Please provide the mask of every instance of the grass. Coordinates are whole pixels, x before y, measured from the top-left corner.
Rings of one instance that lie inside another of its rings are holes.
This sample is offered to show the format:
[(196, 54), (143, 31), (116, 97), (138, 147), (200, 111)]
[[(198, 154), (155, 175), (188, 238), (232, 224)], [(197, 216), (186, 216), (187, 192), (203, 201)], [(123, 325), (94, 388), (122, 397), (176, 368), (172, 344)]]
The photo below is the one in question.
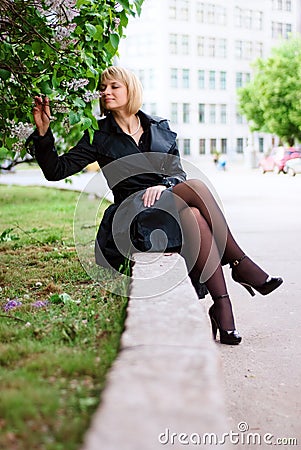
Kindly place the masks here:
[[(0, 186), (0, 205), (1, 209), (0, 226), (0, 372), (0, 448), (12, 450), (70, 450), (79, 449), (93, 413), (99, 403), (100, 393), (104, 386), (106, 373), (117, 353), (125, 317), (126, 299), (126, 285), (123, 289), (124, 296), (109, 294), (96, 282), (91, 279), (79, 262), (73, 240), (73, 217), (78, 194), (73, 192), (33, 187)], [(87, 205), (100, 201), (87, 197)]]

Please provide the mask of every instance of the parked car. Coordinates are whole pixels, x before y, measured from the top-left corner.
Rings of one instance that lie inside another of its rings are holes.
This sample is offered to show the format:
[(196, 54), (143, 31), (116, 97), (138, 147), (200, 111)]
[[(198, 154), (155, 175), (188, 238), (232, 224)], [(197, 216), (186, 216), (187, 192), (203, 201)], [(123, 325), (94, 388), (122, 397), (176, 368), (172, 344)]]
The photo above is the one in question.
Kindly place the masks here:
[(278, 173), (283, 172), (284, 167), (287, 161), (292, 159), (301, 157), (301, 148), (293, 147), (286, 148), (284, 147), (275, 147), (269, 154), (261, 159), (259, 163), (259, 168), (263, 174), (269, 171), (271, 171), (278, 174)]
[(300, 175), (301, 171), (301, 157), (296, 158), (292, 159), (291, 159), (287, 161), (284, 167), (283, 171), (289, 175), (291, 176), (295, 176), (298, 172)]

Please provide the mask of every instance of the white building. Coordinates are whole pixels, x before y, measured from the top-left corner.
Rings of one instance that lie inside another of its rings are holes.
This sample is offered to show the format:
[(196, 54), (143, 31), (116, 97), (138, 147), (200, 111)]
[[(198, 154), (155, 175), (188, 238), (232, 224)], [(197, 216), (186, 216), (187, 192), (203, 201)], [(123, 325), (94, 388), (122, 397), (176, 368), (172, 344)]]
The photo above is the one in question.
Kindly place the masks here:
[(267, 150), (274, 142), (274, 137), (261, 133), (251, 135), (247, 123), (238, 113), (236, 89), (250, 79), (252, 73), (251, 62), (258, 57), (267, 57), (272, 47), (278, 44), (280, 39), (301, 30), (301, 0), (255, 0), (251, 2), (243, 0), (144, 0), (141, 17), (131, 21), (126, 31), (127, 38), (120, 45), (120, 64), (134, 71), (138, 75), (144, 86), (144, 104), (143, 108), (146, 112), (168, 118), (172, 129), (178, 133), (179, 148), (182, 154), (195, 158), (201, 155), (208, 155), (216, 150), (228, 154), (229, 158), (239, 157), (247, 146), (252, 146), (259, 151)]

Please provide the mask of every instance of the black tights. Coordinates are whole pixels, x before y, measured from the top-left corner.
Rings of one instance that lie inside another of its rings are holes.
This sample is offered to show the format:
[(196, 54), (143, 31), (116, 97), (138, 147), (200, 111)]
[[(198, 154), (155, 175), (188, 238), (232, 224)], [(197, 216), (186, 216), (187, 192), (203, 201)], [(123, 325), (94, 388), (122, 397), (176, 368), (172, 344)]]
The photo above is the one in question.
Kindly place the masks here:
[[(244, 252), (236, 242), (230, 231), (225, 218), (218, 204), (210, 191), (202, 181), (193, 179), (179, 184), (173, 188), (182, 226), (184, 243), (182, 253), (187, 265), (191, 279), (195, 281), (201, 277), (201, 281), (205, 282), (208, 290), (213, 299), (221, 295), (227, 294), (227, 289), (223, 272), (222, 266), (243, 256)], [(237, 268), (241, 277), (245, 280), (255, 285), (260, 285), (264, 283), (268, 275), (249, 258), (245, 258)], [(224, 298), (217, 301), (219, 319), (221, 327), (226, 330), (233, 330), (235, 327), (230, 298)]]

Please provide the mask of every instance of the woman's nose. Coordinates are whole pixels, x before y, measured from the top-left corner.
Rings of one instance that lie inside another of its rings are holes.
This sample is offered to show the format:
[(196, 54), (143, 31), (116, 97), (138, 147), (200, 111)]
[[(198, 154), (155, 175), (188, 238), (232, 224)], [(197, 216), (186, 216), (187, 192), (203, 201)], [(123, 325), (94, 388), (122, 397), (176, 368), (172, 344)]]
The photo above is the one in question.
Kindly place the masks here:
[(111, 91), (110, 87), (108, 86), (107, 85), (103, 91), (103, 95), (104, 93), (105, 95), (110, 93)]

